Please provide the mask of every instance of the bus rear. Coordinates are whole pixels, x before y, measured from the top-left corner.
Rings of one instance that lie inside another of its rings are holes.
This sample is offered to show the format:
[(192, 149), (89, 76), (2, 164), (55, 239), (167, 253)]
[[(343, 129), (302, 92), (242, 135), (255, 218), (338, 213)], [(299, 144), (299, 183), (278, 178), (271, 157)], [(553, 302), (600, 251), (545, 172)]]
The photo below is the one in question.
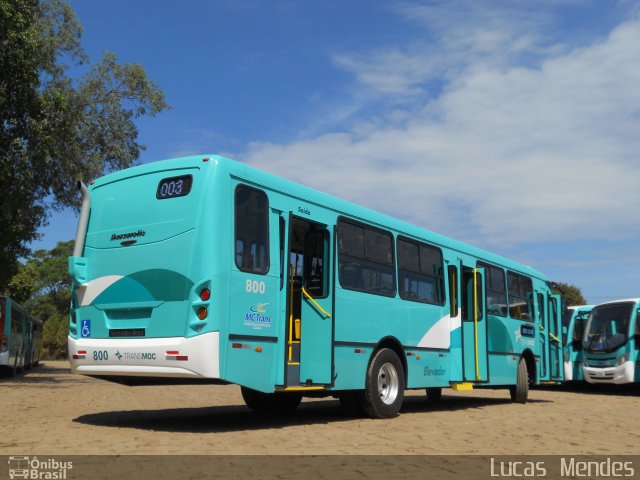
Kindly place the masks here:
[(88, 217), (86, 229), (80, 223), (74, 254), (69, 260), (69, 270), (73, 283), (73, 292), (68, 345), (72, 372), (97, 376), (129, 376), (207, 378), (219, 378), (219, 325), (209, 317), (209, 304), (212, 279), (211, 272), (210, 245), (204, 245), (201, 222), (206, 197), (205, 180), (212, 167), (206, 159), (192, 157), (136, 167), (103, 177), (90, 185), (86, 194), (81, 216)]
[(606, 303), (596, 306), (592, 311), (585, 328), (583, 344), (585, 358), (583, 370), (585, 379), (590, 383), (626, 384), (640, 381), (640, 360), (637, 349), (640, 345), (640, 299), (630, 299)]

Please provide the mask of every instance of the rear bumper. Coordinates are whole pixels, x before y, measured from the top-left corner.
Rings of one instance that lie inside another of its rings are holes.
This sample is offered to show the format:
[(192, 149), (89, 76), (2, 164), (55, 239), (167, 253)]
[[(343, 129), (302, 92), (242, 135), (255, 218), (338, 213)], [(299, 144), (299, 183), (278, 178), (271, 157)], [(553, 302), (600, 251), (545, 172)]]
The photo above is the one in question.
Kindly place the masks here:
[(68, 348), (72, 373), (96, 376), (127, 376), (219, 379), (219, 332), (213, 332), (190, 338), (177, 337), (165, 338), (117, 339), (93, 339), (89, 338), (75, 339), (68, 336)]
[(616, 367), (589, 367), (583, 364), (583, 371), (585, 380), (589, 383), (595, 384), (600, 383), (621, 384), (632, 383), (634, 379), (635, 366), (633, 361), (628, 361), (621, 365)]

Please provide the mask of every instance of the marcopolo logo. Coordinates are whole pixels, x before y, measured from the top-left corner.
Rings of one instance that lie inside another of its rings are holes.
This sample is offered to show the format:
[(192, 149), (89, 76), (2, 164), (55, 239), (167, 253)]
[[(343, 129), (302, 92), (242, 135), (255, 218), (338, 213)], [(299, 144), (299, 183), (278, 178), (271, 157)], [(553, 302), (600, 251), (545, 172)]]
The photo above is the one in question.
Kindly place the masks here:
[(267, 303), (258, 303), (249, 308), (250, 311), (246, 313), (244, 323), (246, 325), (261, 327), (271, 327), (271, 316), (266, 315), (267, 311), (265, 307), (269, 304)]
[(140, 237), (144, 237), (146, 234), (146, 232), (142, 230), (138, 230), (137, 232), (133, 232), (120, 234), (112, 234), (111, 239), (111, 241), (122, 240), (123, 240)]
[(45, 480), (64, 480), (68, 478), (67, 471), (73, 468), (73, 462), (69, 461), (59, 461), (53, 458), (41, 459), (37, 457), (19, 456), (10, 456), (8, 460), (9, 475), (10, 479), (19, 478)]

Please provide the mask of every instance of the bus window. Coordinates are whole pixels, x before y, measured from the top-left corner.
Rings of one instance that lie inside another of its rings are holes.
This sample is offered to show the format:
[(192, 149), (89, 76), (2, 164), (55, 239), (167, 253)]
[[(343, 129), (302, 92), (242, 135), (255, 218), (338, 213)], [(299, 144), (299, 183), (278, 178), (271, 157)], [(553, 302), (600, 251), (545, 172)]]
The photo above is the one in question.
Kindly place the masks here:
[(508, 272), (507, 276), (509, 300), (509, 314), (511, 318), (529, 321), (534, 321), (532, 302), (532, 284), (531, 279), (515, 273)]
[(395, 270), (393, 246), (391, 233), (371, 227), (345, 221), (341, 219), (338, 224), (339, 281), (343, 288), (391, 297), (395, 296), (396, 291), (395, 282)]
[[(474, 270), (470, 268), (464, 268), (462, 276), (462, 321), (475, 321), (477, 315), (477, 320), (480, 321), (483, 319), (483, 308), (482, 303), (483, 299), (482, 294), (482, 275), (479, 271), (474, 274)], [(473, 291), (475, 282), (476, 291), (475, 298)], [(476, 309), (476, 314), (474, 316), (474, 309)]]
[(557, 316), (557, 301), (553, 298), (549, 298), (549, 329), (550, 333), (555, 335), (557, 327), (556, 328)]
[(540, 324), (544, 326), (545, 324), (544, 318), (545, 316), (545, 309), (544, 296), (542, 293), (538, 293), (537, 295), (538, 311), (538, 317), (540, 321)]
[(507, 316), (507, 301), (505, 275), (504, 270), (501, 268), (478, 262), (478, 266), (485, 269), (487, 281), (486, 286), (486, 292), (487, 314), (505, 317)]
[(282, 290), (284, 286), (284, 282), (285, 272), (284, 270), (285, 266), (285, 222), (284, 218), (280, 217), (279, 222), (279, 236), (280, 258), (280, 289)]
[(450, 313), (450, 317), (454, 318), (458, 316), (458, 287), (457, 268), (454, 266), (448, 266), (449, 284), (449, 291)]
[(318, 298), (324, 298), (328, 295), (327, 282), (327, 272), (325, 260), (325, 256), (328, 249), (328, 231), (324, 230), (318, 230), (307, 233), (305, 237), (304, 256), (304, 271), (305, 287), (311, 296)]
[(407, 300), (440, 305), (444, 305), (443, 272), (442, 252), (438, 248), (424, 244), (420, 244), (400, 237), (397, 242), (399, 286), (400, 297)]
[(268, 237), (269, 233), (268, 218), (268, 198), (264, 192), (244, 185), (238, 185), (235, 192), (235, 259), (236, 265), (241, 271), (260, 274), (266, 274), (269, 269), (269, 258)]

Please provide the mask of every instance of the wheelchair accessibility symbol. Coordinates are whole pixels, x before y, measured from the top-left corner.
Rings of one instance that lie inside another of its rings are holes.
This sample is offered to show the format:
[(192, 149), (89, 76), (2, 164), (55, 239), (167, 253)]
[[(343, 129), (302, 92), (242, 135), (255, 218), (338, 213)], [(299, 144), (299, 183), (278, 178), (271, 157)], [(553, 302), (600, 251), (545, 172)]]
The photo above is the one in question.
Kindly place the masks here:
[(82, 320), (81, 323), (81, 337), (86, 338), (86, 337), (90, 337), (91, 333), (91, 321), (89, 320)]

